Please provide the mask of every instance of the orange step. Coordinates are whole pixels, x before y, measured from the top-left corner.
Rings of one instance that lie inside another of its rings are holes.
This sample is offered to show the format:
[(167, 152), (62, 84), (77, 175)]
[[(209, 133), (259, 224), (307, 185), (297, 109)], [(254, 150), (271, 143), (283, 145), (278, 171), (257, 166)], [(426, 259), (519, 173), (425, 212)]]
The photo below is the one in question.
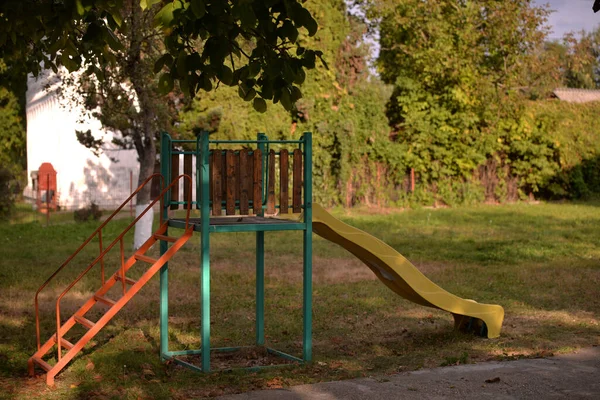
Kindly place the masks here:
[[(125, 283), (129, 284), (130, 285), (134, 285), (138, 281), (125, 277)], [(116, 280), (118, 281), (122, 281), (122, 277), (120, 275), (116, 275)]]
[(94, 328), (95, 323), (89, 320), (84, 317), (78, 315), (74, 315), (74, 319), (75, 321), (89, 329), (91, 329), (93, 326)]
[(134, 256), (136, 259), (137, 260), (143, 261), (150, 264), (153, 264), (157, 262), (157, 259), (155, 259), (151, 257), (140, 254), (135, 254)]
[(43, 369), (46, 371), (50, 371), (53, 367), (49, 364), (40, 358), (35, 356), (31, 358), (33, 359), (32, 360)]
[(157, 240), (165, 241), (173, 243), (177, 241), (178, 239), (178, 238), (167, 236), (159, 234), (154, 234), (154, 238)]
[[(67, 340), (63, 338), (61, 338), (61, 347), (65, 348), (65, 349), (69, 350), (75, 346), (70, 342)], [(55, 343), (57, 342), (56, 335), (54, 335), (54, 339)]]
[(113, 300), (103, 296), (97, 295), (95, 295), (93, 296), (96, 301), (103, 303), (111, 307), (115, 305), (117, 301), (113, 301)]

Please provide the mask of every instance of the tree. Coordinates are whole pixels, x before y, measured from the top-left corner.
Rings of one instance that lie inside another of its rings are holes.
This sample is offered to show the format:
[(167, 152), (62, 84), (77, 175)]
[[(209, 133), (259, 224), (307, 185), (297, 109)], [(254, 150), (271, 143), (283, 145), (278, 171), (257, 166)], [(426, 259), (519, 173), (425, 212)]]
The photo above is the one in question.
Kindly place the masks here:
[[(45, 67), (55, 70), (61, 64), (71, 71), (79, 70), (84, 60), (100, 78), (102, 66), (117, 64), (116, 55), (124, 49), (118, 34), (123, 31), (123, 11), (127, 12), (135, 8), (147, 9), (157, 5), (162, 6), (156, 14), (155, 22), (162, 30), (165, 53), (156, 66), (157, 73), (164, 67), (167, 72), (161, 76), (160, 84), (165, 92), (169, 91), (177, 81), (186, 92), (193, 95), (201, 89), (210, 92), (216, 82), (239, 87), (239, 96), (250, 102), (256, 97), (255, 108), (263, 111), (266, 107), (265, 99), (280, 102), (288, 110), (301, 95), (298, 85), (306, 78), (304, 70), (314, 68), (316, 59), (323, 54), (296, 44), (303, 27), (310, 36), (316, 35), (318, 27), (316, 21), (300, 0), (229, 0), (65, 0), (58, 2), (51, 0), (5, 0), (0, 5), (0, 56), (8, 62), (35, 74)], [(243, 50), (242, 41), (250, 41), (255, 44), (249, 53)], [(227, 59), (232, 65), (224, 65)]]
[[(504, 166), (531, 155), (518, 146), (519, 126), (525, 98), (521, 93), (526, 84), (526, 72), (532, 69), (535, 54), (542, 44), (546, 34), (543, 27), (548, 11), (544, 8), (531, 6), (530, 1), (513, 0), (505, 1), (411, 0), (393, 1), (380, 0), (372, 3), (369, 16), (374, 20), (380, 21), (381, 45), (378, 67), (383, 81), (395, 87), (387, 109), (388, 117), (399, 141), (406, 144), (410, 156), (409, 165), (415, 168), (424, 184), (436, 186), (438, 191), (454, 191), (449, 182), (469, 182), (477, 168), (492, 158), (499, 159)], [(536, 181), (527, 181), (524, 190), (535, 190)], [(538, 154), (543, 159), (547, 154)]]
[[(298, 86), (305, 80), (305, 69), (314, 69), (316, 59), (323, 53), (298, 45), (301, 28), (305, 28), (309, 36), (316, 34), (318, 26), (311, 14), (298, 0), (172, 0), (66, 0), (59, 2), (52, 0), (6, 0), (0, 4), (0, 55), (10, 61), (13, 67), (37, 74), (43, 68), (52, 68), (56, 73), (60, 65), (72, 72), (85, 67), (84, 79), (87, 105), (107, 127), (119, 130), (122, 134), (121, 145), (136, 147), (140, 161), (140, 183), (153, 172), (156, 150), (155, 139), (159, 131), (168, 127), (172, 114), (163, 106), (166, 95), (178, 87), (192, 98), (200, 89), (209, 92), (220, 84), (237, 87), (239, 97), (252, 102), (257, 111), (264, 112), (267, 107), (266, 100), (281, 104), (288, 111), (303, 94)], [(79, 132), (79, 140), (91, 147), (98, 147), (101, 143), (89, 133)], [(137, 195), (137, 204), (148, 204), (150, 187)], [(162, 71), (160, 79), (154, 77)]]
[(252, 104), (233, 101), (238, 96), (236, 88), (225, 87), (204, 96), (198, 96), (180, 115), (180, 120), (177, 125), (178, 134), (184, 135), (197, 126), (210, 130), (217, 139), (247, 138), (254, 139), (257, 132), (266, 132), (270, 137), (278, 139), (296, 139), (305, 131), (313, 131), (313, 181), (315, 201), (325, 204), (344, 204), (350, 206), (360, 203), (367, 204), (396, 200), (400, 194), (396, 188), (405, 176), (402, 163), (404, 152), (400, 145), (390, 141), (384, 107), (390, 93), (389, 87), (369, 74), (367, 67), (368, 50), (361, 39), (366, 27), (349, 14), (344, 0), (326, 0), (317, 2), (306, 2), (306, 6), (318, 21), (319, 29), (318, 37), (299, 37), (299, 44), (322, 52), (324, 57), (329, 63), (329, 70), (320, 64), (308, 75), (302, 86), (303, 96), (289, 112), (280, 107), (271, 107), (263, 114), (253, 112)]
[(7, 69), (2, 59), (0, 59), (0, 218), (8, 215), (12, 207), (15, 195), (18, 193), (24, 164), (25, 152), (25, 132), (19, 100), (11, 88), (22, 89), (23, 79), (7, 79)]

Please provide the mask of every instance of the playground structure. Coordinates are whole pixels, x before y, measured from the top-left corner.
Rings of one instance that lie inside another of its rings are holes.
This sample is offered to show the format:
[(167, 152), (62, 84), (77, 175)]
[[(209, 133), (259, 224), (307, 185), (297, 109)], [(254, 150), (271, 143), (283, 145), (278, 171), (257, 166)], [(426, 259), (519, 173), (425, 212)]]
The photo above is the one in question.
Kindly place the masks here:
[[(452, 312), (457, 329), (472, 331), (491, 338), (499, 335), (504, 313), (501, 306), (483, 304), (457, 297), (435, 285), (391, 247), (371, 236), (336, 219), (312, 201), (312, 138), (309, 132), (297, 140), (270, 140), (260, 133), (256, 140), (210, 140), (208, 133), (201, 132), (195, 140), (175, 140), (165, 133), (161, 140), (161, 173), (148, 178), (59, 268), (37, 291), (35, 299), (37, 350), (28, 363), (30, 376), (34, 374), (36, 365), (45, 370), (47, 385), (53, 385), (55, 377), (76, 355), (157, 272), (160, 278), (160, 357), (203, 372), (210, 372), (210, 351), (230, 351), (238, 348), (210, 348), (210, 238), (212, 233), (254, 232), (256, 236), (256, 345), (265, 346), (264, 317), (264, 255), (265, 231), (301, 231), (303, 236), (303, 327), (302, 356), (295, 356), (267, 347), (268, 353), (298, 362), (311, 362), (312, 356), (312, 231), (345, 248), (366, 264), (384, 284), (398, 294), (418, 304)], [(168, 262), (196, 231), (200, 233), (200, 255), (201, 349), (169, 351), (168, 320)], [(45, 343), (41, 344), (39, 294), (76, 255), (93, 241), (98, 241), (99, 254), (59, 296), (56, 302), (56, 331)], [(122, 208), (146, 185), (156, 176), (162, 179), (162, 192), (115, 240), (103, 247), (102, 230)], [(100, 287), (81, 307), (65, 320), (61, 319), (60, 300), (97, 264), (100, 270)], [(124, 236), (146, 212), (160, 201), (160, 224), (154, 234), (129, 258), (125, 258)], [(105, 259), (108, 252), (119, 247), (120, 266), (109, 278), (105, 278)], [(96, 322), (88, 320), (85, 315), (97, 302), (109, 307)], [(148, 266), (137, 281), (125, 275), (138, 262)], [(77, 324), (88, 329), (78, 340), (68, 340), (64, 337)], [(145, 254), (156, 242), (160, 242), (160, 256), (157, 260)], [(180, 358), (188, 355), (200, 355), (201, 365), (196, 366)], [(186, 209), (184, 218), (169, 218), (169, 210)], [(119, 286), (120, 299), (114, 300), (106, 295), (115, 285)], [(192, 206), (200, 211), (200, 218), (189, 217)], [(46, 360), (56, 354), (56, 363), (52, 364)], [(179, 237), (172, 232), (183, 232)]]

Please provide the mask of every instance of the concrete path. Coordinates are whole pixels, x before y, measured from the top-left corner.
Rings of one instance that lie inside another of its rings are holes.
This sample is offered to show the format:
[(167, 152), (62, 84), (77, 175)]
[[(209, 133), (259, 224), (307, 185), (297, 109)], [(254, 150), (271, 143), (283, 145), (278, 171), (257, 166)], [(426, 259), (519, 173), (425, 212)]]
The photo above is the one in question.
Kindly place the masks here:
[(542, 359), (532, 359), (453, 366), (404, 373), (379, 379), (368, 378), (297, 386), (284, 389), (257, 391), (235, 395), (223, 396), (217, 399), (227, 400), (335, 400), (440, 399), (549, 399), (560, 398), (577, 399), (600, 398), (600, 346), (571, 354)]

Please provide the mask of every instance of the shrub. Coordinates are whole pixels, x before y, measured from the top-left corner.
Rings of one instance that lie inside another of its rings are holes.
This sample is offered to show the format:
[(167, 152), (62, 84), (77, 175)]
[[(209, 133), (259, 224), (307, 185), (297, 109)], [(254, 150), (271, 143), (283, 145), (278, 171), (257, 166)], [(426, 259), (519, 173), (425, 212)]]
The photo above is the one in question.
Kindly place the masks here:
[(12, 210), (16, 196), (19, 193), (20, 187), (19, 183), (14, 174), (5, 168), (0, 168), (0, 218), (7, 218), (10, 214)]
[(86, 207), (75, 211), (74, 216), (75, 221), (80, 222), (85, 222), (91, 220), (95, 220), (93, 221), (99, 220), (102, 215), (102, 212), (98, 206), (98, 205), (92, 202), (89, 207)]

